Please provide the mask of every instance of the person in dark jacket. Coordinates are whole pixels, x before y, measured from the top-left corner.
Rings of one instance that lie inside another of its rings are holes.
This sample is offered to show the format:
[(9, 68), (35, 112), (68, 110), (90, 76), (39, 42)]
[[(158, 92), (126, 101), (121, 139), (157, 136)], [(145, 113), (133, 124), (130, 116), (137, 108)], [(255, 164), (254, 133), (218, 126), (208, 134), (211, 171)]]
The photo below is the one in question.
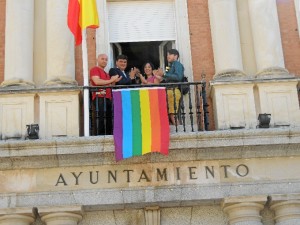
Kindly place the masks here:
[(116, 67), (109, 70), (109, 75), (112, 77), (118, 75), (121, 77), (121, 80), (117, 82), (116, 81), (116, 85), (127, 85), (136, 84), (135, 75), (136, 77), (136, 69), (134, 68), (133, 70), (133, 67), (129, 73), (124, 72), (127, 66), (128, 57), (125, 55), (118, 55), (116, 59)]

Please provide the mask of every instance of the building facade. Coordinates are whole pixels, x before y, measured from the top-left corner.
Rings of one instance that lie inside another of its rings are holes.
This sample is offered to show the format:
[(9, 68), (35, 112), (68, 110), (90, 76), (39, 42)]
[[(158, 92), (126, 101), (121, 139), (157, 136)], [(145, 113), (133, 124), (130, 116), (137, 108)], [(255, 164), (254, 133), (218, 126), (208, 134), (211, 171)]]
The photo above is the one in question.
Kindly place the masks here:
[[(135, 225), (201, 225), (300, 225), (300, 151), (300, 118), (298, 86), (300, 70), (300, 0), (149, 0), (141, 1), (121, 0), (97, 1), (100, 23), (100, 29), (87, 31), (88, 68), (96, 66), (96, 55), (106, 53), (109, 57), (109, 67), (113, 66), (117, 55), (123, 53), (129, 56), (129, 66), (141, 66), (146, 59), (151, 59), (156, 67), (166, 67), (165, 54), (167, 49), (176, 48), (180, 51), (180, 60), (190, 81), (198, 82), (204, 79), (209, 83), (206, 88), (208, 95), (209, 131), (181, 132), (170, 132), (170, 155), (150, 154), (115, 162), (113, 136), (91, 136), (84, 134), (83, 73), (81, 46), (74, 47), (74, 40), (66, 24), (68, 0), (0, 0), (0, 198), (0, 225), (48, 224), (53, 225), (100, 225), (104, 224)], [(39, 140), (28, 140), (26, 125), (39, 124)], [(268, 128), (262, 128), (258, 118), (267, 114), (271, 119)]]

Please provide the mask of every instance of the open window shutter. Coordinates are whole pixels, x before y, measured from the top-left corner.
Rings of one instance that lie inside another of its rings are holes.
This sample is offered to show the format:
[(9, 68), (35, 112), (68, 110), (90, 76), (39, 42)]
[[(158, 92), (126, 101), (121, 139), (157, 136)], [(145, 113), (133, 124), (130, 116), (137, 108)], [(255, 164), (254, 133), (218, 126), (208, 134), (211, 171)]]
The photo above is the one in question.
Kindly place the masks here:
[(115, 2), (108, 2), (109, 37), (111, 43), (124, 42), (139, 42), (152, 41), (175, 40), (175, 15), (174, 2), (167, 0), (165, 1), (137, 1)]

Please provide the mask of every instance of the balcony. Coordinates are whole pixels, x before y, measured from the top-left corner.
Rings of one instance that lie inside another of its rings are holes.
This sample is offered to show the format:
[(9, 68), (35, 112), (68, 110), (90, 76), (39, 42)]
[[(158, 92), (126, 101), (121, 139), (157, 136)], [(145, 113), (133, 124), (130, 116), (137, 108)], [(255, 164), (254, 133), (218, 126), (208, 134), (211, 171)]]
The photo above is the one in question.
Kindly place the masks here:
[[(135, 89), (161, 87), (165, 88), (166, 93), (168, 89), (175, 100), (173, 106), (170, 106), (174, 109), (175, 124), (170, 126), (171, 128), (171, 132), (187, 132), (204, 131), (208, 130), (209, 126), (208, 117), (208, 106), (206, 96), (206, 82), (191, 82), (189, 83), (173, 83), (154, 85), (130, 85), (130, 87), (121, 85), (112, 87), (113, 86), (99, 87), (84, 87), (84, 89), (88, 89), (90, 94), (89, 100), (89, 134), (92, 136), (99, 135), (100, 121), (102, 118), (102, 124), (106, 124), (107, 117), (106, 113), (108, 110), (112, 112), (114, 107), (112, 98), (112, 107), (109, 109), (107, 109), (107, 105), (105, 99), (102, 103), (104, 106), (104, 110), (100, 114), (98, 99), (98, 95), (95, 93), (100, 93), (99, 90), (103, 91), (108, 90), (107, 91), (119, 89), (128, 89), (126, 88)], [(176, 104), (176, 99), (175, 88), (179, 87), (182, 94), (179, 100), (179, 105)], [(166, 98), (168, 115), (170, 115), (170, 107), (168, 103), (168, 98)], [(96, 96), (94, 100), (94, 105), (91, 101), (94, 92)], [(113, 112), (112, 114), (112, 120), (114, 120)]]
[[(77, 87), (66, 86), (62, 87), (40, 88), (23, 89), (13, 88), (0, 90), (0, 117), (3, 122), (0, 125), (0, 140), (25, 140), (28, 136), (27, 125), (35, 124), (39, 124), (39, 139), (49, 139), (65, 137), (94, 136), (99, 135), (98, 131), (99, 125), (99, 105), (93, 106), (91, 98), (93, 92), (98, 92), (100, 87)], [(208, 119), (208, 106), (206, 98), (206, 82), (190, 82), (188, 83), (175, 83), (155, 85), (139, 85), (107, 87), (101, 87), (101, 89), (147, 88), (162, 87), (171, 90), (174, 94), (174, 98), (176, 99), (174, 90), (179, 86), (180, 88), (189, 87), (187, 93), (180, 98), (178, 106), (174, 100), (175, 116), (175, 126), (170, 126), (171, 133), (178, 132), (192, 132), (208, 130), (209, 126)], [(88, 97), (87, 102), (83, 96), (85, 91), (88, 91)], [(89, 132), (84, 132), (87, 128)]]
[[(293, 78), (287, 78), (276, 81), (251, 79), (233, 82), (224, 80), (210, 81), (210, 97), (214, 105), (213, 112), (208, 113), (206, 82), (197, 82), (151, 85), (131, 85), (130, 88), (142, 88), (162, 87), (173, 90), (180, 85), (189, 85), (189, 92), (181, 98), (179, 104), (175, 103), (173, 108), (176, 108), (175, 119), (175, 125), (170, 126), (171, 133), (186, 133), (201, 132), (209, 130), (231, 130), (235, 129), (252, 130), (260, 129), (258, 118), (260, 114), (270, 114), (270, 128), (288, 127), (293, 128), (300, 127), (298, 95), (296, 87), (298, 80)], [(44, 140), (49, 139), (86, 136), (99, 136), (98, 130), (99, 126), (99, 106), (92, 107), (91, 98), (92, 93), (99, 91), (99, 87), (59, 86), (61, 87), (17, 88), (0, 88), (0, 140), (24, 140), (27, 136), (26, 126), (32, 124), (39, 124), (39, 139)], [(100, 89), (120, 89), (129, 88), (128, 86), (120, 86), (114, 87), (108, 86)], [(209, 122), (214, 122), (213, 126), (209, 126)], [(211, 120), (214, 113), (214, 121)]]

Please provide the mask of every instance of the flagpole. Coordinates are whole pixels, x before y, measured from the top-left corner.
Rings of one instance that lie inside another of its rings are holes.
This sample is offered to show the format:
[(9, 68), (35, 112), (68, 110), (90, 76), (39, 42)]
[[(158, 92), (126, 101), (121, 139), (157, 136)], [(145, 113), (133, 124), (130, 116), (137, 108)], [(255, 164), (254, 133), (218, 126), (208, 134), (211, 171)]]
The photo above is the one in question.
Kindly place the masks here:
[[(87, 43), (86, 39), (87, 39), (86, 29), (83, 29), (82, 32), (82, 52), (83, 70), (83, 85), (85, 86), (89, 86), (88, 71), (88, 60), (87, 47)], [(87, 137), (89, 136), (89, 89), (84, 88), (84, 136)]]

